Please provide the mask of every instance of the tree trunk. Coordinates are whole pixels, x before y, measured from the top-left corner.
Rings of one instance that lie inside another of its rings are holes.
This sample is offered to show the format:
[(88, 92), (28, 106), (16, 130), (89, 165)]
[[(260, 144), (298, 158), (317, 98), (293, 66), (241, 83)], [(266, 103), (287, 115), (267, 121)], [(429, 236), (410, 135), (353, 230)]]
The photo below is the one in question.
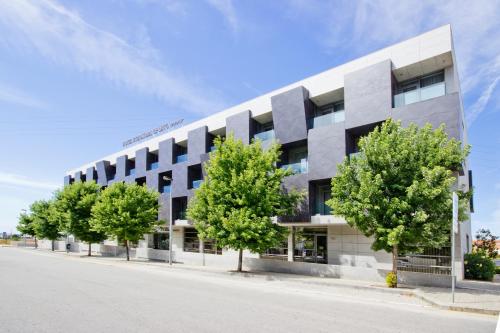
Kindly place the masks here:
[(398, 247), (397, 245), (393, 245), (392, 256), (392, 272), (395, 274), (396, 278), (396, 283), (395, 288), (397, 288), (397, 265), (398, 251)]
[(35, 245), (35, 249), (37, 249), (38, 248), (37, 239), (38, 238), (34, 237)]
[(53, 252), (55, 249), (55, 241), (53, 240), (51, 240), (51, 248)]
[(242, 272), (242, 265), (243, 253), (243, 249), (239, 249), (238, 267), (237, 271), (240, 272)]
[(129, 253), (129, 241), (127, 240), (125, 241), (126, 251), (126, 256), (128, 262), (130, 260)]
[(88, 255), (90, 258), (91, 254), (91, 242), (89, 242), (88, 245)]

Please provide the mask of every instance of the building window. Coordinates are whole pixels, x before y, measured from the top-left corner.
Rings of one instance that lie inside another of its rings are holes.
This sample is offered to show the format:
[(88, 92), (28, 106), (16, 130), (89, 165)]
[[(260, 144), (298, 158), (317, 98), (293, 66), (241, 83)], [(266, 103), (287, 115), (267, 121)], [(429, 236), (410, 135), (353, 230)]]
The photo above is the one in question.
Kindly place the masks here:
[(169, 236), (168, 232), (158, 232), (153, 234), (153, 249), (164, 250), (168, 250), (169, 248)]
[(283, 151), (283, 163), (280, 167), (286, 169), (291, 168), (295, 174), (308, 173), (308, 160), (307, 162), (308, 152), (307, 145), (302, 145), (300, 146), (285, 148)]
[(263, 141), (273, 140), (275, 139), (274, 126), (273, 122), (261, 123), (255, 121), (255, 130), (254, 139)]
[(172, 198), (172, 210), (174, 222), (176, 220), (186, 220), (187, 218), (186, 214), (187, 210), (187, 197), (180, 197), (176, 198)]
[[(184, 245), (183, 247), (185, 252), (192, 252), (196, 253), (200, 252), (200, 242), (196, 228), (184, 228)], [(217, 246), (216, 241), (209, 239), (203, 241), (203, 252), (207, 254), (213, 254), (222, 255), (222, 248)]]
[(175, 154), (174, 163), (179, 163), (187, 161), (188, 159), (187, 151), (187, 147), (186, 147), (176, 144), (175, 147)]
[(414, 103), (445, 95), (446, 92), (445, 85), (444, 71), (440, 71), (429, 75), (399, 83), (397, 85), (393, 103), (395, 108)]
[(328, 263), (327, 254), (328, 256), (327, 243), (327, 228), (297, 228), (294, 234), (295, 247), (294, 250), (294, 260), (297, 261), (326, 264)]
[(186, 228), (184, 229), (184, 233), (183, 250), (186, 252), (193, 252), (197, 253), (200, 252), (200, 244), (197, 231), (195, 228)]
[(222, 253), (222, 248), (217, 246), (216, 242), (215, 241), (211, 239), (208, 239), (203, 241), (204, 253), (210, 254), (214, 254), (221, 255)]
[(330, 125), (336, 123), (345, 121), (344, 101), (340, 101), (335, 103), (316, 108), (314, 118), (311, 119), (310, 128), (315, 128)]
[(278, 260), (287, 261), (288, 259), (288, 241), (286, 238), (279, 246), (272, 248), (268, 249), (265, 253), (261, 255), (261, 258), (268, 259), (274, 259)]
[(331, 188), (329, 184), (319, 184), (316, 186), (315, 201), (315, 213), (321, 215), (331, 215), (331, 209), (326, 203), (331, 197)]

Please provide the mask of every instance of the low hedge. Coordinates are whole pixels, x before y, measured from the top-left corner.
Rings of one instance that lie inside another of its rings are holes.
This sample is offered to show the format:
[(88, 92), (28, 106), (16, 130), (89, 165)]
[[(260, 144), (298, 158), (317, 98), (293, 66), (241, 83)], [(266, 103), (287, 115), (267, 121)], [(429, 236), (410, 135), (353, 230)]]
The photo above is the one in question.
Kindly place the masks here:
[(464, 260), (465, 270), (465, 279), (471, 279), (492, 281), (495, 274), (496, 267), (494, 261), (488, 257), (488, 255), (484, 251), (472, 252), (474, 253), (465, 254)]

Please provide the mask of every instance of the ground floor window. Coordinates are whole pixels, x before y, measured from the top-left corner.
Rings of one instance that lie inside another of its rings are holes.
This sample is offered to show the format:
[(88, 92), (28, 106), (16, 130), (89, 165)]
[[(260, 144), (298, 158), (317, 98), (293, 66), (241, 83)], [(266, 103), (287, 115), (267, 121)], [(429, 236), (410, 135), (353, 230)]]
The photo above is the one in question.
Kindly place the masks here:
[(204, 246), (204, 253), (211, 254), (217, 254), (221, 255), (222, 253), (222, 248), (218, 247), (215, 241), (213, 240), (204, 240), (203, 244)]
[(328, 264), (327, 235), (327, 228), (296, 228), (294, 232), (294, 261), (298, 261)]
[[(327, 233), (327, 228), (311, 228), (295, 227), (290, 231), (293, 232), (294, 256), (294, 261), (327, 264), (328, 262)], [(277, 247), (271, 248), (261, 255), (262, 258), (267, 259), (288, 260), (288, 240), (286, 239)]]
[(267, 259), (273, 259), (287, 261), (288, 259), (288, 241), (286, 238), (279, 246), (272, 248), (268, 249), (265, 253), (261, 255), (262, 258)]
[(183, 250), (186, 252), (199, 252), (199, 247), (200, 245), (197, 230), (193, 228), (186, 228), (184, 229), (184, 233)]
[(164, 250), (168, 250), (169, 248), (169, 236), (168, 232), (158, 232), (153, 234), (153, 249)]
[[(196, 252), (196, 253), (200, 252), (200, 241), (198, 237), (198, 231), (194, 228), (184, 228), (184, 244), (183, 248), (185, 252)], [(203, 245), (203, 252), (209, 254), (222, 254), (222, 248), (218, 247), (214, 240), (208, 239), (209, 240), (204, 240)]]

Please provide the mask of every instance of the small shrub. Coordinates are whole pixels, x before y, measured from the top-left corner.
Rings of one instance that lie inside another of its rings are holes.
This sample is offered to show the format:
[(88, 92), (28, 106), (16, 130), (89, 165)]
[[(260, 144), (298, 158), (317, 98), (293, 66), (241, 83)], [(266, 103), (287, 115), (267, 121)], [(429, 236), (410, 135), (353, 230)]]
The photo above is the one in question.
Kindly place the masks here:
[(495, 274), (500, 274), (500, 266), (496, 266), (495, 269)]
[(386, 283), (389, 288), (393, 288), (397, 287), (397, 274), (396, 274), (393, 272), (389, 272), (386, 276)]
[(489, 258), (487, 253), (483, 251), (473, 252), (474, 253), (465, 254), (464, 260), (465, 272), (465, 279), (471, 279), (492, 281), (495, 274), (495, 263)]

